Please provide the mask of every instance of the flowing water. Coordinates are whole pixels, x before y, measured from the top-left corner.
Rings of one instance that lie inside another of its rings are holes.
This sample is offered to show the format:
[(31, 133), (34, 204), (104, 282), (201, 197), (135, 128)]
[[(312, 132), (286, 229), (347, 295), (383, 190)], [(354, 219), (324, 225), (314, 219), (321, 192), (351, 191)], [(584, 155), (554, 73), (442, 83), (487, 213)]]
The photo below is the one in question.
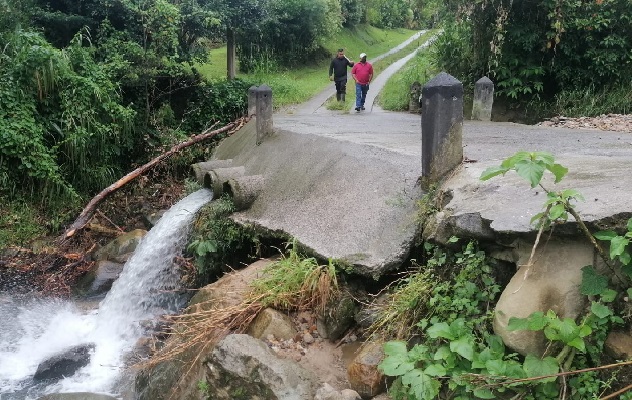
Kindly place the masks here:
[[(121, 388), (119, 384), (125, 368), (125, 360), (136, 343), (146, 332), (147, 322), (155, 321), (159, 315), (179, 311), (186, 299), (178, 294), (179, 284), (179, 274), (173, 266), (174, 257), (180, 254), (185, 244), (189, 226), (195, 214), (213, 196), (211, 191), (204, 189), (185, 197), (168, 211), (141, 241), (134, 254), (125, 265), (122, 273), (98, 308), (88, 311), (69, 301), (27, 298), (18, 298), (6, 293), (0, 293), (0, 400), (17, 400), (36, 399), (45, 393), (78, 392), (92, 392), (119, 395)], [(40, 363), (55, 354), (74, 346), (95, 343), (89, 364), (71, 376), (51, 384), (33, 382), (32, 377)]]

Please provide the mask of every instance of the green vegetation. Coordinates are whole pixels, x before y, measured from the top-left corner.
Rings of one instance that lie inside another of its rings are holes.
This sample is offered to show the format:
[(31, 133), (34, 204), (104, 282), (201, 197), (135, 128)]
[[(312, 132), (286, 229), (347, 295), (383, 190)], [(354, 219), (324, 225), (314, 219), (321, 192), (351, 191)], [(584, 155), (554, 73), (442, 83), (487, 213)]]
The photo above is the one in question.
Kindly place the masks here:
[[(334, 37), (323, 40), (323, 50), (328, 57), (312, 58), (304, 57), (301, 68), (294, 68), (289, 64), (281, 64), (270, 56), (263, 59), (248, 73), (241, 72), (236, 75), (245, 81), (258, 85), (265, 84), (273, 88), (274, 106), (280, 108), (306, 101), (314, 95), (329, 85), (334, 85), (328, 80), (327, 73), (331, 55), (335, 53), (341, 46), (349, 58), (353, 60), (357, 60), (358, 55), (370, 48), (373, 57), (384, 53), (411, 37), (416, 32), (405, 29), (395, 29), (385, 30), (366, 25), (361, 25), (350, 28), (344, 28)], [(220, 79), (226, 75), (226, 47), (211, 50), (210, 62), (196, 65), (196, 69), (208, 79)], [(401, 51), (398, 56), (392, 56), (375, 64), (375, 67), (384, 69), (402, 55)], [(335, 105), (332, 109), (337, 109)]]
[[(555, 104), (593, 90), (599, 97), (603, 88), (605, 94), (619, 87), (629, 88), (632, 80), (632, 65), (630, 58), (632, 39), (628, 33), (632, 28), (632, 21), (629, 17), (630, 5), (629, 0), (600, 0), (585, 2), (570, 0), (544, 0), (517, 3), (510, 0), (495, 0), (474, 5), (469, 0), (460, 0), (449, 3), (443, 11), (445, 20), (444, 33), (436, 43), (436, 65), (455, 76), (467, 85), (486, 75), (495, 82), (498, 94), (514, 101), (542, 100)], [(625, 105), (616, 106), (616, 110), (630, 110), (630, 104), (628, 96)], [(551, 107), (542, 107), (541, 111), (546, 112)], [(555, 100), (556, 95), (562, 96)]]
[(417, 52), (413, 58), (407, 62), (405, 66), (388, 80), (385, 86), (379, 95), (377, 100), (379, 105), (385, 110), (400, 111), (408, 110), (410, 97), (410, 87), (414, 81), (419, 81), (422, 85), (433, 77), (438, 72), (437, 68), (433, 65), (430, 54), (428, 50), (423, 49)]
[(240, 254), (253, 254), (257, 251), (251, 251), (258, 246), (258, 239), (253, 229), (249, 229), (235, 223), (228, 217), (235, 210), (231, 199), (225, 196), (211, 202), (200, 211), (193, 226), (192, 239), (186, 250), (194, 257), (197, 270), (197, 279), (200, 284), (205, 284), (220, 274), (225, 271), (224, 266), (234, 264), (235, 258)]
[(263, 277), (252, 282), (253, 291), (252, 296), (265, 307), (272, 307), (285, 310), (312, 309), (323, 312), (327, 303), (335, 297), (338, 292), (338, 284), (336, 268), (331, 260), (328, 265), (319, 265), (316, 259), (302, 257), (298, 252), (296, 243), (294, 241), (288, 255), (266, 267), (263, 273)]

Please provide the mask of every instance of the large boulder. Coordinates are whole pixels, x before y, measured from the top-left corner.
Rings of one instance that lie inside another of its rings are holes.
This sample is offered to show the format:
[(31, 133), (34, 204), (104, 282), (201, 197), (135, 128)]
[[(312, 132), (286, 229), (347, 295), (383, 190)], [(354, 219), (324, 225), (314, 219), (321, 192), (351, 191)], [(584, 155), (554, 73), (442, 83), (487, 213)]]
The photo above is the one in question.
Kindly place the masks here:
[(264, 343), (248, 335), (238, 334), (232, 334), (223, 339), (216, 347), (206, 363), (208, 367), (207, 376), (208, 387), (207, 392), (208, 398), (216, 400), (256, 399), (267, 400), (300, 400), (313, 399), (316, 391), (316, 379), (311, 373), (292, 361), (278, 358)]
[(122, 263), (126, 262), (129, 257), (135, 250), (141, 239), (146, 235), (147, 231), (142, 229), (135, 229), (135, 230), (122, 234), (95, 252), (94, 257), (95, 261), (107, 260)]
[(536, 252), (531, 266), (527, 265), (532, 249), (531, 244), (521, 241), (517, 243), (515, 250), (518, 254), (519, 269), (501, 294), (496, 306), (494, 325), (494, 329), (507, 346), (523, 355), (542, 355), (546, 348), (547, 342), (542, 331), (530, 331), (526, 330), (512, 331), (507, 330), (510, 317), (525, 318), (535, 312), (552, 310), (561, 318), (577, 318), (585, 307), (586, 297), (579, 292), (582, 279), (582, 268), (587, 265), (592, 265), (594, 260), (594, 250), (591, 244), (585, 240), (569, 240), (552, 238), (548, 240), (542, 240)]
[(379, 341), (375, 342), (371, 342), (365, 345), (351, 363), (347, 366), (347, 377), (352, 389), (356, 391), (363, 399), (369, 399), (385, 391), (386, 389), (386, 382), (385, 377), (382, 372), (378, 369), (378, 365), (384, 358), (383, 343)]
[(78, 283), (76, 291), (86, 296), (95, 296), (103, 294), (110, 290), (113, 283), (118, 278), (124, 267), (124, 264), (105, 260), (97, 262), (93, 270), (88, 272)]
[(318, 317), (317, 322), (317, 329), (321, 337), (334, 341), (342, 337), (346, 330), (354, 323), (354, 319), (356, 312), (356, 306), (354, 301), (350, 294), (346, 293), (328, 304), (325, 314)]
[(294, 338), (297, 334), (297, 331), (291, 319), (286, 315), (278, 311), (271, 308), (267, 308), (262, 310), (249, 327), (248, 334), (258, 339), (265, 338), (272, 334), (275, 338), (285, 340)]
[(91, 352), (94, 348), (94, 344), (82, 344), (58, 353), (50, 357), (38, 365), (36, 372), (33, 378), (36, 381), (62, 379), (60, 378), (71, 376), (79, 369), (87, 365), (90, 361)]

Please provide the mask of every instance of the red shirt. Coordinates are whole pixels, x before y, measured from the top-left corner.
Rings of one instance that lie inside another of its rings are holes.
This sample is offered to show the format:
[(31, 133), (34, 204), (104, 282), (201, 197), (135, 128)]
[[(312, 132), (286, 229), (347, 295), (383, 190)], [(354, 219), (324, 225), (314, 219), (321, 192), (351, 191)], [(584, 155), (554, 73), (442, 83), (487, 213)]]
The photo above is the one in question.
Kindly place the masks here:
[(361, 85), (365, 85), (369, 83), (372, 77), (373, 73), (373, 69), (372, 65), (368, 62), (363, 63), (361, 62), (356, 62), (351, 71), (352, 77), (353, 75), (357, 82), (361, 84)]

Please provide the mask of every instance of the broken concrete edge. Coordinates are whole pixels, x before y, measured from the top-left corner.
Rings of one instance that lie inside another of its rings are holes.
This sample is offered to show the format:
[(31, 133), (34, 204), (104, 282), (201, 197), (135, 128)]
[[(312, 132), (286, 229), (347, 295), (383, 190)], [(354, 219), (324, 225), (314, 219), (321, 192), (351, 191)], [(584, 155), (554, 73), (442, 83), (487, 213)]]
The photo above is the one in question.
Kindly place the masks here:
[[(396, 270), (404, 264), (408, 258), (413, 248), (417, 246), (421, 232), (419, 229), (406, 242), (401, 244), (402, 252), (379, 264), (371, 266), (361, 263), (362, 260), (371, 257), (366, 254), (351, 254), (340, 257), (334, 257), (328, 256), (317, 251), (312, 247), (302, 242), (299, 237), (293, 235), (281, 229), (275, 229), (269, 228), (257, 222), (244, 217), (239, 213), (234, 213), (229, 218), (234, 222), (240, 225), (254, 230), (256, 234), (266, 238), (285, 240), (289, 245), (293, 243), (296, 245), (298, 253), (307, 257), (313, 257), (324, 263), (330, 260), (336, 264), (339, 272), (343, 272), (350, 275), (358, 275), (371, 278), (376, 281), (389, 272)], [(418, 228), (422, 227), (418, 223)]]

